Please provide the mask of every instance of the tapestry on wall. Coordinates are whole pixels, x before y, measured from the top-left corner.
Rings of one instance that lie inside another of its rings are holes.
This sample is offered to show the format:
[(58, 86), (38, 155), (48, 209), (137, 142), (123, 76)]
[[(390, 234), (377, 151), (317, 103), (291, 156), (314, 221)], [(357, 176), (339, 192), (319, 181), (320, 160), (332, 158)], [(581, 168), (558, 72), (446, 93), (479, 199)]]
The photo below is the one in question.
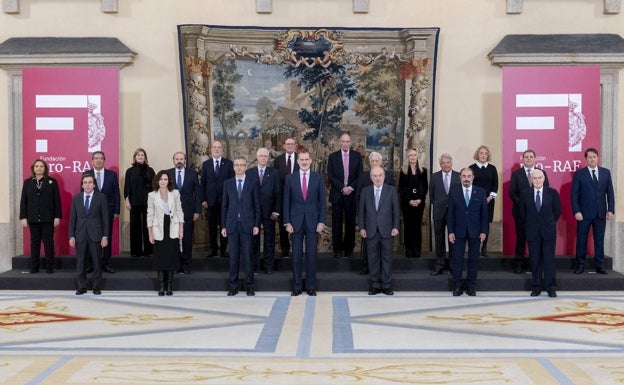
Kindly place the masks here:
[[(321, 28), (315, 29), (182, 25), (178, 27), (186, 143), (189, 166), (199, 170), (203, 161), (209, 158), (212, 140), (221, 140), (227, 158), (243, 156), (253, 165), (257, 148), (268, 147), (273, 158), (280, 155), (285, 138), (294, 137), (301, 148), (309, 150), (313, 160), (312, 169), (325, 175), (325, 164), (328, 154), (339, 149), (339, 138), (342, 133), (350, 133), (353, 149), (361, 153), (363, 158), (373, 151), (381, 153), (384, 159), (384, 168), (398, 174), (408, 149), (417, 148), (421, 165), (429, 168), (431, 161), (431, 140), (433, 132), (433, 111), (435, 66), (439, 28), (374, 29), (348, 28)], [(425, 239), (423, 250), (429, 244)]]

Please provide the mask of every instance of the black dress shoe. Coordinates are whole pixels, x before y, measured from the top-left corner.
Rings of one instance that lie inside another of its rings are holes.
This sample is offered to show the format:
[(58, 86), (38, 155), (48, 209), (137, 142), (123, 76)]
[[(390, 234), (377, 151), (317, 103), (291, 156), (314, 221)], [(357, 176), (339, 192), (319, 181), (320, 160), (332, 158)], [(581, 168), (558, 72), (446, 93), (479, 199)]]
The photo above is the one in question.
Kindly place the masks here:
[(359, 275), (367, 275), (369, 274), (369, 270), (367, 269), (362, 269), (361, 271), (360, 269)]
[(530, 296), (534, 297), (539, 296), (541, 295), (541, 291), (539, 290), (533, 290), (530, 295)]
[(519, 266), (515, 268), (514, 271), (515, 274), (522, 274), (524, 273), (524, 269), (520, 266)]
[(273, 273), (273, 269), (271, 267), (267, 267), (265, 270), (265, 271), (267, 275), (271, 275)]
[(308, 291), (307, 289), (307, 295), (310, 296), (317, 296), (317, 292), (313, 289), (309, 289)]
[(597, 274), (607, 275), (607, 271), (603, 268), (601, 267), (597, 267), (595, 270)]
[(30, 274), (34, 274), (39, 273), (39, 268), (31, 268), (29, 272)]
[(375, 295), (381, 292), (381, 289), (379, 288), (371, 288), (368, 293), (368, 295)]
[(574, 274), (582, 274), (584, 271), (584, 266), (578, 266), (574, 272)]
[(88, 267), (86, 270), (86, 274), (90, 274), (93, 273), (94, 270), (92, 266)]
[(553, 298), (557, 297), (557, 295), (556, 291), (552, 290), (553, 291), (549, 291), (548, 294), (549, 297)]
[(352, 251), (350, 252), (345, 252), (344, 254), (344, 258), (353, 258), (353, 253)]
[(115, 271), (111, 266), (107, 265), (103, 267), (103, 271), (109, 273), (114, 274), (115, 272)]
[(246, 295), (249, 296), (255, 296), (255, 292), (253, 288), (249, 288), (248, 290), (247, 288)]
[(441, 275), (444, 273), (444, 269), (440, 269), (436, 270), (430, 273), (430, 275), (434, 276)]
[(291, 292), (291, 296), (298, 296), (303, 292), (300, 290), (294, 290)]
[(238, 290), (234, 289), (230, 289), (227, 294), (227, 296), (235, 296), (238, 292)]
[(395, 294), (394, 293), (392, 289), (390, 288), (386, 288), (381, 290), (383, 294), (391, 296)]
[[(54, 269), (51, 267), (50, 267), (46, 269), (46, 273), (48, 274), (52, 274), (54, 273)], [(606, 273), (607, 272), (603, 273), (606, 274)]]
[(466, 292), (468, 296), (476, 296), (476, 292), (475, 289), (469, 288)]
[(85, 288), (79, 288), (76, 292), (75, 294), (77, 295), (81, 295), (86, 293), (87, 291), (87, 289)]
[(335, 257), (333, 258), (342, 258), (342, 253), (340, 252), (334, 252), (333, 256)]
[(222, 254), (221, 252), (221, 257), (224, 258), (229, 258), (229, 253), (227, 252), (223, 252)]
[(101, 294), (101, 290), (97, 287), (94, 287), (93, 290), (93, 294), (95, 295), (99, 295)]
[(455, 296), (461, 296), (463, 294), (463, 290), (461, 288), (457, 288), (453, 291), (452, 295)]

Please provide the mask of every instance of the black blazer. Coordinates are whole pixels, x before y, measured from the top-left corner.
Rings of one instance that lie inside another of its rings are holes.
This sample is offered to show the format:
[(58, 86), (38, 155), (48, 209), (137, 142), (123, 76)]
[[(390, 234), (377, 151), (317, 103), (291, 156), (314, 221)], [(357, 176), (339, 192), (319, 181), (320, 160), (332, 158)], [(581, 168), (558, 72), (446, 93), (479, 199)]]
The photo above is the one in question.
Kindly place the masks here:
[(451, 174), (449, 186), (449, 193), (447, 194), (444, 187), (444, 179), (443, 171), (440, 170), (432, 174), (429, 186), (429, 194), (433, 215), (433, 219), (438, 221), (446, 218), (448, 203), (450, 192), (454, 187), (461, 187), (460, 173), (451, 169)]
[(539, 213), (535, 205), (534, 192), (533, 188), (524, 189), (521, 195), (521, 214), (525, 220), (525, 230), (527, 241), (538, 240), (540, 235), (545, 240), (556, 240), (557, 232), (556, 223), (561, 213), (561, 206), (559, 194), (556, 190), (544, 185), (541, 200), (541, 208)]
[(367, 230), (367, 237), (373, 237), (378, 230), (382, 238), (392, 238), (391, 233), (392, 229), (400, 229), (400, 211), (398, 198), (396, 189), (392, 186), (384, 184), (381, 191), (378, 208), (375, 210), (374, 185), (371, 185), (364, 188), (360, 197), (359, 206), (359, 225), (360, 229)]
[(155, 176), (153, 168), (143, 165), (135, 165), (127, 169), (125, 176), (124, 191), (124, 198), (129, 198), (130, 206), (142, 206), (147, 207), (147, 196), (152, 190), (152, 182)]
[(108, 206), (106, 197), (104, 194), (94, 191), (91, 200), (88, 215), (85, 211), (84, 204), (84, 192), (74, 195), (70, 211), (69, 226), (69, 238), (74, 237), (77, 242), (83, 242), (89, 240), (93, 242), (100, 242), (103, 237), (110, 237), (110, 234), (108, 234), (109, 224)]
[(408, 174), (405, 174), (402, 169), (399, 175), (399, 183), (398, 188), (399, 188), (401, 204), (405, 206), (408, 201), (419, 199), (424, 203), (428, 190), (428, 184), (427, 169), (423, 167), (421, 172), (417, 177), (413, 174), (411, 174), (411, 167), (408, 167)]
[(270, 219), (271, 215), (273, 212), (281, 214), (282, 200), (281, 189), (278, 171), (275, 169), (267, 166), (265, 169), (262, 185), (260, 185), (258, 167), (252, 167), (246, 171), (246, 180), (251, 181), (259, 185), (261, 214), (262, 219)]
[(26, 219), (30, 223), (48, 223), (53, 222), (55, 218), (62, 219), (61, 202), (58, 182), (53, 178), (44, 176), (41, 180), (41, 189), (37, 189), (37, 181), (33, 178), (24, 179), (20, 203), (20, 219)]
[[(370, 171), (362, 173), (359, 178), (357, 183), (357, 187), (355, 191), (358, 204), (358, 208), (361, 197), (361, 193), (363, 188), (373, 185), (373, 182), (370, 176)], [(394, 177), (392, 171), (385, 170), (385, 175), (384, 184), (395, 187), (395, 182)]]
[[(102, 193), (106, 195), (107, 198), (109, 214), (120, 214), (120, 191), (119, 182), (117, 174), (113, 171), (108, 169), (104, 169), (104, 180), (103, 185), (101, 190), (97, 187), (97, 182), (96, 180), (95, 190)], [(95, 180), (95, 170), (91, 169), (85, 173), (88, 174), (93, 175)], [(82, 186), (81, 189), (82, 192)]]
[(177, 169), (173, 168), (169, 169), (168, 172), (169, 179), (173, 182), (174, 188), (180, 192), (180, 198), (183, 212), (184, 212), (185, 221), (192, 218), (194, 214), (201, 214), (201, 199), (203, 195), (200, 184), (198, 174), (192, 169), (188, 167), (184, 167), (184, 178), (182, 182), (182, 187), (178, 189), (177, 182)]
[[(336, 202), (342, 195), (341, 190), (345, 187), (344, 180), (344, 172), (342, 158), (342, 150), (339, 150), (330, 154), (327, 161), (327, 172), (329, 180), (331, 184), (330, 195), (330, 202)], [(352, 149), (349, 152), (349, 169), (347, 186), (352, 187), (357, 194), (357, 183), (359, 178), (363, 171), (362, 158), (361, 154)]]
[[(523, 190), (527, 189), (531, 187), (526, 172), (526, 170), (523, 166), (518, 169), (512, 172), (510, 180), (509, 192), (509, 196), (513, 203), (512, 211), (512, 215), (516, 217), (522, 215), (521, 210), (522, 200), (521, 198)], [(545, 177), (544, 186), (548, 187), (549, 183), (548, 178), (544, 169), (543, 171)]]
[[(275, 158), (274, 162), (274, 166), (278, 171), (280, 179), (282, 191), (283, 191), (283, 187), (285, 182), (286, 177), (289, 173), (287, 166), (287, 162), (286, 153), (284, 153)], [(291, 160), (293, 164), (293, 173), (299, 171), (299, 166), (296, 161), (297, 157), (297, 153), (295, 151)]]
[(214, 159), (211, 158), (203, 162), (201, 172), (201, 184), (203, 187), (203, 200), (210, 206), (217, 204), (221, 204), (223, 199), (223, 185), (226, 180), (235, 176), (233, 168), (233, 162), (227, 158), (221, 157), (218, 176), (215, 172)]

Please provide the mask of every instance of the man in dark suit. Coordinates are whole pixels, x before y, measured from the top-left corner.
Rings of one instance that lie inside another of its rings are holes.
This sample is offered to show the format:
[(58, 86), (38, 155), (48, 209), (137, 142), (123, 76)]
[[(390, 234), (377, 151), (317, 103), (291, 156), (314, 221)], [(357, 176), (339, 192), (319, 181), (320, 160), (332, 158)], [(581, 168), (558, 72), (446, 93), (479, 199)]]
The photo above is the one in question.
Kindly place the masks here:
[(194, 224), (199, 219), (201, 211), (201, 199), (202, 193), (200, 186), (198, 174), (192, 169), (186, 166), (186, 154), (180, 151), (173, 154), (173, 163), (175, 167), (168, 170), (169, 180), (173, 181), (174, 188), (179, 191), (184, 217), (184, 222), (183, 237), (181, 242), (182, 246), (182, 252), (180, 256), (180, 267), (178, 271), (179, 274), (190, 274), (190, 267), (192, 259)]
[(399, 234), (400, 220), (400, 208), (396, 188), (384, 184), (385, 171), (379, 166), (373, 166), (370, 175), (373, 185), (365, 187), (361, 192), (359, 203), (359, 220), (360, 234), (365, 241), (368, 255), (371, 286), (369, 290), (369, 295), (374, 295), (382, 292), (387, 295), (393, 295), (391, 278), (392, 272), (393, 238)]
[(221, 235), (229, 240), (230, 249), (229, 266), (229, 286), (228, 296), (235, 296), (238, 292), (240, 283), (239, 278), (239, 270), (241, 263), (245, 276), (245, 285), (248, 296), (255, 296), (254, 275), (251, 260), (252, 237), (258, 235), (261, 218), (261, 212), (258, 186), (255, 180), (247, 179), (245, 172), (247, 163), (244, 157), (238, 157), (233, 160), (235, 177), (225, 181), (223, 188), (223, 197), (221, 217)]
[(284, 221), (286, 229), (292, 237), (293, 257), (293, 289), (290, 295), (295, 296), (300, 295), (303, 289), (302, 271), (304, 263), (304, 242), (305, 244), (305, 285), (308, 295), (316, 297), (316, 267), (318, 234), (322, 232), (325, 227), (326, 216), (325, 189), (323, 176), (310, 170), (312, 160), (309, 151), (301, 151), (298, 156), (299, 171), (291, 174), (286, 178), (283, 197), (284, 197), (283, 206)]
[[(522, 193), (525, 189), (529, 189), (532, 185), (530, 173), (535, 167), (536, 154), (533, 150), (529, 149), (523, 152), (522, 159), (522, 166), (511, 174), (509, 191), (509, 195), (513, 203), (512, 210), (512, 214), (514, 218), (516, 235), (515, 256), (515, 264), (514, 273), (521, 274), (525, 272), (525, 262), (524, 258), (526, 245), (525, 226), (524, 217), (521, 212), (522, 198)], [(547, 175), (543, 172), (545, 180), (543, 184), (547, 187), (549, 186)]]
[(202, 207), (207, 208), (208, 220), (208, 231), (212, 253), (208, 256), (217, 256), (220, 251), (221, 257), (227, 257), (227, 239), (221, 236), (218, 244), (217, 237), (219, 232), (218, 229), (221, 223), (221, 207), (223, 196), (223, 182), (228, 179), (234, 177), (233, 164), (231, 160), (222, 157), (223, 151), (222, 145), (220, 141), (214, 141), (211, 147), (211, 158), (203, 162), (201, 173), (201, 184), (203, 187), (203, 196)]
[[(361, 174), (358, 180), (356, 191), (356, 196), (357, 208), (359, 206), (362, 188), (373, 185), (370, 172), (375, 166), (382, 167), (383, 161), (382, 155), (378, 152), (372, 151), (368, 157), (370, 166), (370, 170)], [(369, 275), (368, 256), (366, 242), (362, 242), (361, 249), (361, 263), (362, 261), (361, 269), (359, 273), (361, 275)], [(386, 171), (385, 170), (384, 184), (391, 186), (395, 186), (395, 182), (392, 170)]]
[[(277, 221), (280, 215), (282, 203), (279, 175), (277, 170), (267, 166), (269, 158), (269, 150), (266, 148), (259, 148), (256, 153), (257, 167), (250, 168), (246, 172), (249, 181), (253, 181), (259, 186), (262, 226), (264, 234), (263, 251), (263, 259), (264, 269), (267, 274), (272, 274), (274, 266), (275, 246), (275, 221)], [(252, 258), (253, 272), (257, 271), (260, 263), (259, 259), (260, 253), (260, 234), (253, 237)]]
[(466, 167), (461, 170), (460, 176), (462, 187), (456, 187), (450, 191), (447, 221), (449, 242), (454, 245), (451, 265), (452, 269), (452, 275), (455, 286), (452, 296), (459, 296), (463, 294), (462, 281), (463, 260), (466, 243), (468, 243), (467, 289), (466, 293), (470, 296), (476, 296), (475, 289), (478, 269), (479, 251), (480, 243), (486, 238), (489, 229), (487, 196), (485, 190), (472, 184), (474, 176), (471, 168)]
[(526, 238), (528, 242), (532, 276), (532, 289), (531, 296), (539, 296), (544, 288), (548, 293), (549, 297), (556, 297), (556, 275), (555, 252), (557, 233), (556, 223), (561, 213), (561, 205), (558, 192), (545, 185), (545, 175), (542, 170), (535, 168), (531, 173), (532, 188), (528, 188), (522, 191), (520, 210), (524, 219)]
[[(445, 258), (446, 247), (447, 213), (448, 203), (450, 191), (457, 187), (461, 187), (460, 174), (452, 169), (453, 161), (451, 154), (444, 153), (440, 157), (439, 162), (441, 170), (432, 174), (429, 189), (429, 193), (434, 224), (435, 248), (436, 259), (435, 268), (431, 275), (440, 275), (444, 273), (444, 269), (450, 270), (449, 262), (449, 258)], [(449, 243), (448, 248), (448, 255), (452, 257), (453, 251), (453, 244)]]
[[(340, 145), (341, 149), (329, 155), (327, 163), (327, 167), (328, 177), (331, 185), (330, 192), (330, 200), (332, 207), (332, 246), (335, 257), (352, 257), (355, 243), (355, 228), (357, 204), (355, 192), (358, 180), (363, 170), (361, 154), (359, 152), (351, 150), (351, 137), (346, 133), (340, 136)], [(344, 234), (343, 231), (343, 222), (344, 224)]]
[(576, 259), (577, 265), (574, 274), (583, 274), (585, 265), (589, 229), (591, 226), (593, 230), (595, 261), (595, 269), (598, 274), (607, 274), (604, 265), (604, 240), (606, 225), (606, 221), (613, 218), (615, 209), (614, 192), (610, 171), (606, 168), (598, 166), (599, 159), (598, 151), (594, 148), (589, 148), (584, 152), (587, 166), (576, 171), (573, 176), (571, 195), (572, 208), (577, 224)]
[(93, 267), (93, 294), (97, 295), (102, 294), (99, 285), (101, 277), (101, 252), (108, 244), (109, 217), (107, 200), (104, 194), (95, 191), (96, 180), (92, 175), (84, 173), (81, 178), (81, 186), (84, 192), (74, 195), (70, 211), (69, 232), (69, 245), (76, 248), (76, 263), (78, 288), (76, 295), (86, 294), (86, 263), (87, 255), (91, 256)]
[(94, 176), (96, 182), (95, 191), (103, 193), (107, 198), (109, 222), (109, 227), (107, 232), (108, 236), (108, 245), (103, 249), (102, 258), (102, 270), (109, 273), (115, 273), (111, 263), (112, 251), (112, 244), (114, 219), (119, 218), (120, 210), (120, 191), (118, 178), (117, 174), (113, 171), (105, 168), (105, 154), (101, 151), (97, 151), (92, 154), (92, 161), (93, 169), (87, 171), (86, 173)]
[[(284, 142), (283, 147), (284, 153), (276, 157), (274, 161), (274, 167), (278, 170), (280, 179), (280, 189), (282, 193), (282, 201), (285, 181), (287, 175), (297, 172), (299, 169), (297, 162), (297, 152), (296, 154), (297, 144), (295, 140), (296, 139), (288, 137)], [(280, 246), (282, 259), (290, 256), (290, 244), (289, 233), (284, 229), (283, 214), (280, 218)]]

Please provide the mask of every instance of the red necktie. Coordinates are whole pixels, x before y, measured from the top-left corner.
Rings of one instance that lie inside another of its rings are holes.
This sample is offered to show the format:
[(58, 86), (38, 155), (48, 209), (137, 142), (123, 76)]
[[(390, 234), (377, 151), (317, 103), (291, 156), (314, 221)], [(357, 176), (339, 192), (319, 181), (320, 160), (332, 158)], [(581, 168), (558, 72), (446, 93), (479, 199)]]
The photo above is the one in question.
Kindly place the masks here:
[(290, 174), (291, 172), (292, 167), (291, 158), (292, 154), (290, 155), (288, 155), (287, 160), (286, 166), (287, 168), (287, 174)]
[(302, 186), (302, 191), (303, 199), (306, 200), (307, 196), (307, 186), (306, 173), (303, 173)]

